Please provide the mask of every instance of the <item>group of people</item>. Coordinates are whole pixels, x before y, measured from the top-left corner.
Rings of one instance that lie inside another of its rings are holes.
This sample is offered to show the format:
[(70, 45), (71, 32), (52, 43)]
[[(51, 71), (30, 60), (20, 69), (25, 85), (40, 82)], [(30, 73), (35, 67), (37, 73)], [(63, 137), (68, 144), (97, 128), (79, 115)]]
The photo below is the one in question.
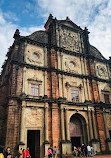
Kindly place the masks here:
[(81, 147), (75, 147), (74, 145), (73, 150), (73, 155), (77, 157), (77, 156), (80, 157), (84, 157), (82, 156), (88, 157), (92, 157), (96, 154), (93, 147), (88, 144), (87, 146), (84, 144), (82, 144)]
[(12, 156), (10, 148), (11, 147), (7, 147), (6, 152), (1, 146), (0, 149), (0, 158), (11, 158)]
[[(74, 145), (73, 150), (73, 155), (77, 157), (77, 156), (80, 157), (86, 156), (87, 157), (92, 157), (96, 154), (93, 147), (88, 144), (87, 146), (84, 144), (82, 144), (81, 147), (75, 147)], [(26, 149), (26, 150), (21, 148), (19, 151), (17, 156), (15, 157), (18, 158), (31, 158), (30, 154), (29, 153), (29, 148)], [(1, 148), (0, 149), (0, 158), (12, 158), (12, 156), (11, 152), (10, 147), (7, 147), (6, 151), (2, 151), (4, 150)], [(48, 158), (57, 158), (57, 150), (56, 145), (53, 149), (53, 147), (48, 148)]]
[[(31, 158), (31, 157), (29, 153), (29, 148), (25, 149), (27, 150), (23, 149), (22, 151), (22, 147), (18, 152), (17, 156), (14, 158)], [(11, 150), (10, 147), (7, 147), (6, 151), (4, 150), (2, 149), (4, 148), (0, 148), (0, 158), (12, 158)]]
[(22, 147), (20, 151), (19, 149), (19, 152), (17, 158), (31, 158), (30, 154), (29, 153), (29, 148), (25, 149), (27, 150), (23, 149), (22, 151)]
[(56, 158), (57, 156), (57, 150), (56, 145), (53, 150), (53, 147), (48, 148), (48, 158)]

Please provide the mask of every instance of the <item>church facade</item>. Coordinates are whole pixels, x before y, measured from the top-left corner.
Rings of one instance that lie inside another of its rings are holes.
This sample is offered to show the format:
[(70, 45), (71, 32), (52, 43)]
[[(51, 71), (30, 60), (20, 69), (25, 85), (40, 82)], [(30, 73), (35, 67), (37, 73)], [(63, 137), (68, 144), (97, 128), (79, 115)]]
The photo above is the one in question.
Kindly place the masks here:
[(111, 57), (109, 60), (105, 59), (99, 51), (93, 46), (89, 42), (88, 32), (87, 27), (83, 30), (69, 19), (68, 17), (64, 20), (58, 20), (51, 15), (50, 15), (45, 25), (45, 31), (37, 31), (28, 36), (21, 36), (19, 30), (16, 30), (14, 37), (14, 42), (7, 53), (7, 58), (2, 67), (3, 69), (0, 78), (0, 144), (11, 147), (13, 153), (14, 155), (18, 148), (24, 148), (29, 147), (31, 156), (34, 158), (42, 158), (47, 157), (47, 150), (49, 146), (57, 146), (59, 155), (72, 155), (72, 146), (79, 146), (82, 144), (91, 144), (98, 153), (111, 153), (111, 75)]

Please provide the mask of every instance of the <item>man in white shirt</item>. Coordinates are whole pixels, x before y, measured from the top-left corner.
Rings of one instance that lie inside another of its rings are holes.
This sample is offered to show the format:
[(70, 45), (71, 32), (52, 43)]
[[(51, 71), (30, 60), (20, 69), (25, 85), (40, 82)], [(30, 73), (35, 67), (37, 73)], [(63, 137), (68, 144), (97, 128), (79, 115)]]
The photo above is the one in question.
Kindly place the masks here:
[(89, 144), (88, 143), (87, 150), (87, 156), (90, 157), (91, 155), (91, 148)]

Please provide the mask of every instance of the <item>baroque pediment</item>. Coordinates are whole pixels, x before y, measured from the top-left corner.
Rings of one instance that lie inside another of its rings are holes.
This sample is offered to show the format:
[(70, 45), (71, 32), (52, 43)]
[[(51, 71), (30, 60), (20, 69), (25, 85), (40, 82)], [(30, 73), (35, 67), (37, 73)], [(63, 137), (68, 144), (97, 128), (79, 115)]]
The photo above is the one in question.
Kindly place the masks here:
[(81, 27), (77, 25), (68, 18), (70, 17), (66, 17), (66, 20), (58, 20), (61, 25), (67, 26), (77, 30), (83, 30), (80, 28)]

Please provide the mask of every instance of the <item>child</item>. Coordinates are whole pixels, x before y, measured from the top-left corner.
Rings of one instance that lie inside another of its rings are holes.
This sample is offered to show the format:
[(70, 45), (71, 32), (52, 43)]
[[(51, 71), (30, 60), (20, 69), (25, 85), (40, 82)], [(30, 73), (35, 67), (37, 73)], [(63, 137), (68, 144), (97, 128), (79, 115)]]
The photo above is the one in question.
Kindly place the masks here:
[(57, 156), (57, 149), (55, 145), (54, 150), (54, 158), (58, 157)]

